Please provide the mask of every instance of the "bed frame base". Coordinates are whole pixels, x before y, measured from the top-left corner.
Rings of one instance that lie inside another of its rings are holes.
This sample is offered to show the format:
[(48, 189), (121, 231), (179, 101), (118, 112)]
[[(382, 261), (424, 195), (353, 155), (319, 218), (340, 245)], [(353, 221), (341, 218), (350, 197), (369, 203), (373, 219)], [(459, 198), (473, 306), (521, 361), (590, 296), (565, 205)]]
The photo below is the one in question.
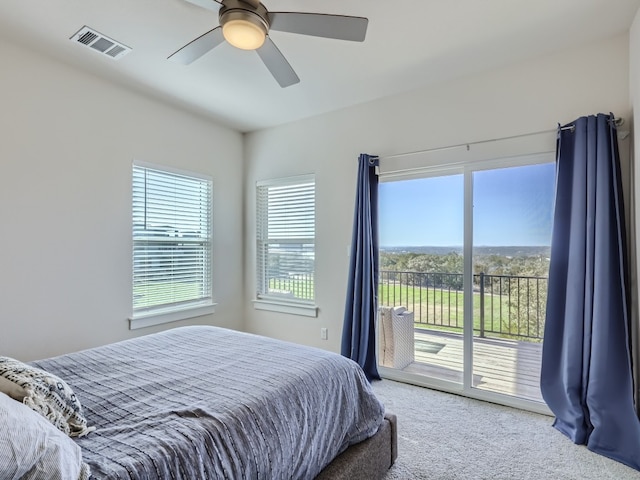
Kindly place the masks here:
[(397, 419), (394, 414), (386, 413), (384, 421), (377, 433), (364, 441), (350, 447), (336, 458), (317, 476), (315, 480), (377, 480), (382, 479), (387, 471), (393, 464), (397, 457)]

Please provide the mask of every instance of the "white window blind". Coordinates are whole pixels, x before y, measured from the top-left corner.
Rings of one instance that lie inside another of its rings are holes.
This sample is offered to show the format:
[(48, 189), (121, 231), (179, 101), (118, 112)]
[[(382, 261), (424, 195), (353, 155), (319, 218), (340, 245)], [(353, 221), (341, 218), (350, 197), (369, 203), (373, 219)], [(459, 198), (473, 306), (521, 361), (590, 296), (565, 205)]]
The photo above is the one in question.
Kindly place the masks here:
[(211, 301), (211, 240), (212, 182), (208, 179), (134, 164), (133, 169), (133, 312), (139, 314), (198, 306)]
[(257, 183), (257, 294), (259, 299), (281, 299), (313, 304), (314, 300), (315, 242), (315, 181), (313, 175), (281, 180)]

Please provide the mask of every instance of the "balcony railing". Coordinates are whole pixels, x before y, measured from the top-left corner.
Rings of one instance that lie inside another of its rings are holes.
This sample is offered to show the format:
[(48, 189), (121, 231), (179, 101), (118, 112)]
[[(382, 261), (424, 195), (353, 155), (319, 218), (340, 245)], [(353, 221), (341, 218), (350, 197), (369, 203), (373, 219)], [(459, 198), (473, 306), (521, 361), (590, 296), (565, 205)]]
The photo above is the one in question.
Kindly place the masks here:
[[(530, 341), (541, 341), (543, 337), (547, 292), (547, 277), (496, 275), (480, 273), (473, 276), (473, 311), (474, 330), (479, 337), (489, 336), (518, 339)], [(444, 330), (462, 330), (464, 314), (463, 274), (456, 273), (398, 271), (381, 271), (379, 277), (379, 305), (403, 306), (413, 311), (416, 324)]]

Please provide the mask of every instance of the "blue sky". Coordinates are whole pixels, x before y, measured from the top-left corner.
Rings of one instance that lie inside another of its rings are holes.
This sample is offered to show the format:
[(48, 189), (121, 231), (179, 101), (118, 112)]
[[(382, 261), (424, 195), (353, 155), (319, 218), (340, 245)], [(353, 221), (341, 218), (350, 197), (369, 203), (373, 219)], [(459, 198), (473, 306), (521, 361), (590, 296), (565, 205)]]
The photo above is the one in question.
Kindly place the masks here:
[[(555, 163), (474, 172), (474, 246), (531, 246), (550, 245), (554, 188)], [(380, 243), (381, 247), (402, 246), (461, 246), (463, 242), (463, 200), (464, 180), (462, 174), (449, 176), (379, 183), (379, 223)]]

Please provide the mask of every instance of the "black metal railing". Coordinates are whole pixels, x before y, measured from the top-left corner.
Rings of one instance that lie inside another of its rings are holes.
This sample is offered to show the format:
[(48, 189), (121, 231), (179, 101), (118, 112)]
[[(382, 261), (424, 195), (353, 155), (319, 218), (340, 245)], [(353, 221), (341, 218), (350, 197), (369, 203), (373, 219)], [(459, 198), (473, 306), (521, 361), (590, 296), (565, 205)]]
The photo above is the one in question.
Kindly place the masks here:
[[(494, 275), (480, 273), (473, 275), (473, 310), (474, 330), (479, 337), (492, 336), (539, 341), (543, 339), (547, 292), (547, 278), (534, 276)], [(403, 306), (413, 311), (416, 324), (448, 330), (459, 330), (463, 329), (464, 309), (463, 275), (459, 273), (398, 271), (381, 271), (379, 277), (379, 305), (394, 306)]]

